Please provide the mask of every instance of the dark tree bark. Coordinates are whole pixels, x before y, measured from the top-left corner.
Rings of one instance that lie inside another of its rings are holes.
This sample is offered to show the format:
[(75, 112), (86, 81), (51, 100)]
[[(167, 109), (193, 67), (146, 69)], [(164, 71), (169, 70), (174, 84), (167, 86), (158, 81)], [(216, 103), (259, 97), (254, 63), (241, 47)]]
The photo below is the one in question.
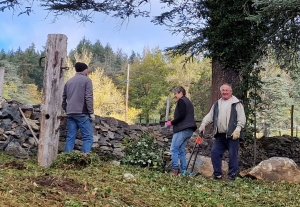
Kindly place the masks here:
[(209, 109), (215, 101), (216, 101), (221, 97), (220, 90), (221, 85), (222, 85), (225, 83), (231, 84), (233, 89), (233, 95), (235, 91), (235, 90), (241, 81), (241, 79), (238, 73), (230, 69), (222, 69), (222, 67), (219, 60), (217, 58), (213, 58), (212, 61), (212, 80), (211, 99), (211, 103)]
[[(237, 86), (240, 83), (241, 79), (238, 73), (230, 69), (222, 69), (222, 67), (218, 58), (212, 58), (212, 85), (211, 90), (210, 103), (208, 107), (207, 112), (208, 113), (212, 106), (214, 102), (215, 102), (221, 97), (220, 88), (224, 83), (227, 83), (232, 85), (233, 90), (233, 94), (234, 94), (234, 90)], [(212, 124), (209, 124), (206, 128), (206, 133), (210, 134), (211, 133), (213, 132), (213, 128)]]

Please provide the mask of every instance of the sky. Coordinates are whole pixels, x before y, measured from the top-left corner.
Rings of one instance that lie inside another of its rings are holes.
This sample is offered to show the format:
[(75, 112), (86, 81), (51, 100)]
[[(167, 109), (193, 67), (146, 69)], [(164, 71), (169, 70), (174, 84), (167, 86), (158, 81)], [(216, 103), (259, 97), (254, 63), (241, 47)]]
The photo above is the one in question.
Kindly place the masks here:
[[(63, 16), (61, 17), (53, 23), (54, 16), (47, 16), (47, 12), (40, 8), (35, 6), (34, 13), (29, 16), (25, 14), (18, 16), (18, 12), (14, 15), (12, 11), (6, 10), (3, 12), (0, 11), (0, 26), (1, 30), (0, 35), (0, 50), (4, 48), (4, 51), (17, 50), (19, 47), (24, 50), (34, 43), (37, 50), (43, 50), (43, 46), (46, 46), (47, 38), (47, 34), (65, 34), (68, 38), (68, 53), (71, 49), (75, 49), (78, 44), (84, 37), (92, 42), (92, 44), (99, 40), (104, 47), (108, 42), (115, 52), (119, 48), (128, 55), (130, 55), (132, 51), (142, 54), (144, 46), (148, 46), (151, 50), (158, 46), (162, 49), (179, 44), (182, 39), (182, 35), (172, 35), (170, 31), (164, 26), (155, 25), (150, 22), (151, 18), (132, 18), (120, 27), (120, 23), (117, 19), (100, 14), (96, 14), (93, 19), (94, 23), (77, 23), (77, 20), (72, 17)], [(163, 12), (157, 0), (150, 6), (148, 6), (151, 11), (151, 15), (157, 15)]]

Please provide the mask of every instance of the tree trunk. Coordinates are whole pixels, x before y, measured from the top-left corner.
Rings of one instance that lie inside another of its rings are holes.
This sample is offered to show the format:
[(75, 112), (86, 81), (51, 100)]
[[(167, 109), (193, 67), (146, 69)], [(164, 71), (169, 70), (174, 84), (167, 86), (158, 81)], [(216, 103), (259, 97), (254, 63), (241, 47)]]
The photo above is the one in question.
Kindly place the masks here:
[(56, 158), (58, 152), (59, 134), (59, 130), (61, 110), (62, 96), (64, 84), (64, 70), (63, 68), (66, 60), (67, 52), (67, 36), (60, 34), (49, 34), (46, 47), (46, 57), (44, 73), (43, 92), (42, 102), (41, 107), (41, 126), (39, 142), (38, 153), (38, 164), (41, 166), (49, 167)]
[[(236, 86), (240, 83), (240, 78), (238, 73), (232, 70), (228, 69), (222, 69), (221, 65), (218, 59), (216, 58), (212, 58), (212, 82), (211, 93), (210, 104), (207, 110), (207, 113), (211, 108), (211, 107), (214, 103), (216, 101), (221, 97), (220, 88), (223, 84), (228, 83), (226, 84), (231, 84), (233, 91), (233, 96), (234, 94), (234, 90)], [(213, 126), (214, 125), (210, 124), (206, 127), (206, 132), (208, 133), (212, 133), (213, 131)]]
[(222, 69), (221, 65), (218, 59), (216, 58), (212, 58), (212, 82), (211, 97), (211, 101), (209, 109), (213, 104), (216, 101), (221, 97), (220, 90), (221, 85), (222, 85), (225, 83), (231, 84), (233, 91), (233, 96), (235, 91), (236, 86), (240, 84), (241, 79), (238, 73), (232, 70), (228, 69)]
[(148, 110), (145, 116), (146, 122), (146, 126), (148, 127), (150, 122), (150, 118)]

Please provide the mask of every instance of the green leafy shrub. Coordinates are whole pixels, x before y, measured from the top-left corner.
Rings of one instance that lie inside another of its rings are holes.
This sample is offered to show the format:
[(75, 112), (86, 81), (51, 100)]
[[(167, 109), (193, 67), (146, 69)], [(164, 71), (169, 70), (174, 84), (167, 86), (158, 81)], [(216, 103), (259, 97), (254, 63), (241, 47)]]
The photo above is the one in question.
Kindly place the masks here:
[(93, 153), (85, 154), (78, 151), (73, 151), (68, 153), (64, 152), (59, 154), (56, 160), (52, 163), (50, 167), (54, 168), (71, 169), (82, 169), (91, 165), (98, 165), (100, 160), (97, 154)]
[(148, 132), (145, 132), (138, 137), (134, 139), (131, 139), (127, 137), (124, 140), (124, 145), (123, 143), (125, 156), (121, 159), (121, 163), (123, 164), (136, 165), (142, 167), (148, 167), (154, 169), (161, 170), (164, 165), (163, 157), (164, 147), (159, 145), (154, 137)]

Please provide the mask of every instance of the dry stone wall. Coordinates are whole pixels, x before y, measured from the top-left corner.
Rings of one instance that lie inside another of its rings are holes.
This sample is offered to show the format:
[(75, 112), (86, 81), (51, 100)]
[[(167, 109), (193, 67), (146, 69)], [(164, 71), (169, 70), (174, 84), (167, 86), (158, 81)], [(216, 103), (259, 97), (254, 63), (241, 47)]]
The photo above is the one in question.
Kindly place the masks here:
[[(40, 105), (23, 105), (15, 101), (4, 101), (0, 106), (0, 150), (3, 150), (9, 154), (22, 158), (29, 156), (37, 152), (37, 145), (34, 136), (39, 137), (40, 129)], [(145, 131), (148, 131), (154, 134), (159, 144), (169, 148), (172, 135), (170, 128), (163, 128), (159, 126), (148, 127), (136, 125), (129, 125), (122, 121), (112, 118), (104, 118), (97, 116), (94, 124), (94, 138), (93, 149), (99, 153), (107, 154), (108, 153), (118, 157), (124, 156), (122, 148), (122, 144), (125, 137), (132, 138), (136, 138)], [(59, 152), (63, 151), (65, 140), (67, 134), (66, 117), (62, 117), (61, 120), (60, 129)], [(75, 149), (80, 150), (82, 145), (81, 135), (78, 131), (75, 143)], [(26, 119), (26, 122), (20, 111), (22, 111)]]
[[(33, 133), (38, 139), (40, 128), (40, 105), (23, 105), (15, 101), (10, 101), (0, 100), (0, 150), (17, 157), (24, 158), (37, 153), (37, 145)], [(145, 131), (151, 132), (155, 137), (159, 144), (165, 147), (165, 158), (170, 160), (170, 154), (169, 150), (172, 137), (172, 129), (159, 126), (154, 126), (148, 127), (136, 125), (129, 125), (122, 121), (111, 118), (96, 117), (94, 124), (94, 136), (93, 151), (104, 154), (108, 153), (118, 157), (124, 156), (122, 145), (125, 137), (135, 138)], [(256, 164), (271, 157), (286, 157), (292, 159), (300, 167), (300, 139), (295, 137), (283, 136), (281, 137), (266, 137), (257, 140)], [(253, 162), (254, 152), (253, 143), (250, 141), (241, 144), (240, 151), (240, 170), (244, 170), (253, 166)], [(212, 146), (213, 140), (210, 135), (206, 135), (200, 148), (199, 157), (203, 156), (210, 157), (210, 151)], [(61, 119), (60, 133), (59, 152), (63, 151), (67, 131), (66, 124), (66, 118)], [(188, 151), (191, 152), (194, 145), (194, 141), (197, 135), (196, 131), (188, 144)], [(75, 149), (80, 150), (82, 145), (81, 136), (78, 132), (76, 142)], [(19, 110), (21, 109), (27, 121), (26, 123)], [(228, 152), (224, 156), (224, 160), (228, 162)]]

